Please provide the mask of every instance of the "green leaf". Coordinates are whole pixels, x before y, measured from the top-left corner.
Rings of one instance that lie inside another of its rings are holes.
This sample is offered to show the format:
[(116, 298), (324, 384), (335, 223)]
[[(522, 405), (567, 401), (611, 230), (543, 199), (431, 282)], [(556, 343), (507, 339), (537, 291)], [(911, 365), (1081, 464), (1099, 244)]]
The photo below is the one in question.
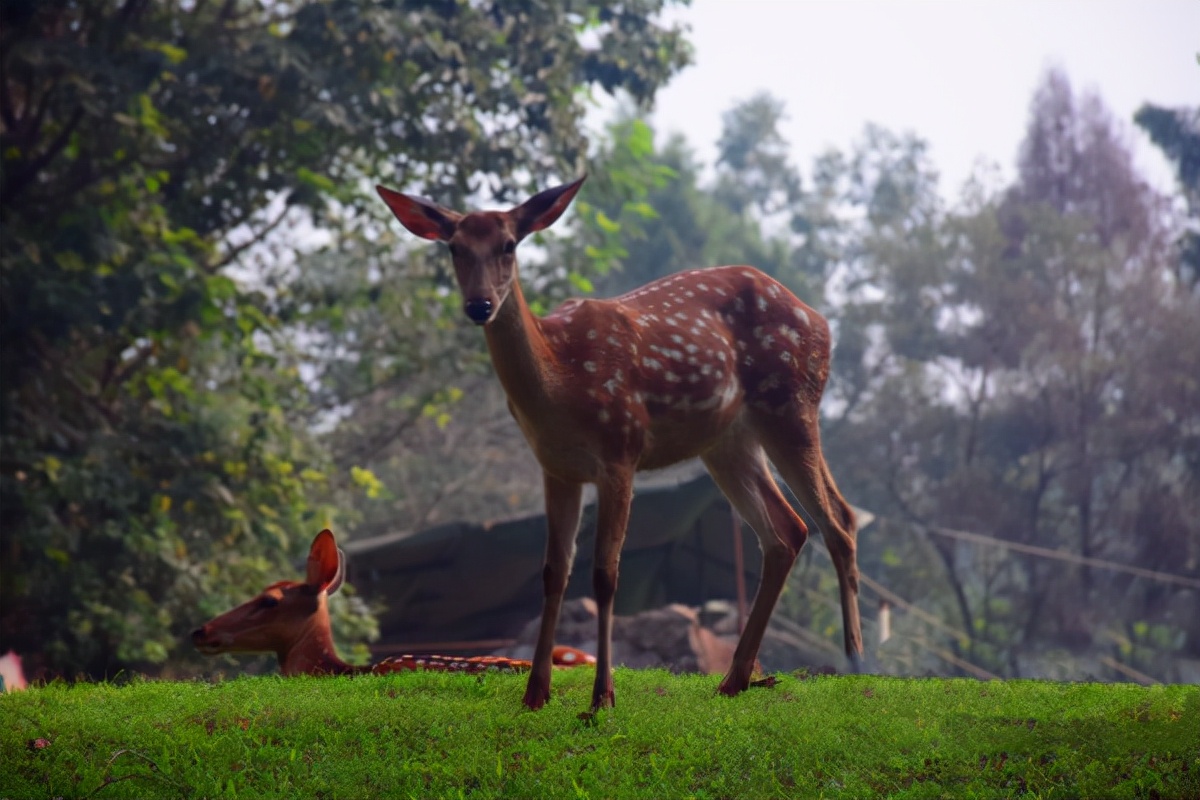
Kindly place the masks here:
[(627, 141), (627, 147), (635, 159), (642, 159), (652, 154), (654, 149), (652, 129), (642, 120), (638, 119), (633, 121)]
[(182, 48), (163, 42), (152, 42), (147, 45), (148, 48), (159, 52), (166, 56), (172, 64), (177, 65), (183, 62), (187, 57), (187, 51)]
[(196, 243), (200, 242), (200, 238), (196, 231), (187, 227), (181, 227), (173, 229), (166, 229), (162, 231), (162, 238), (165, 243), (169, 245), (175, 245), (189, 243)]
[(205, 283), (206, 288), (210, 296), (215, 300), (221, 301), (231, 299), (237, 295), (238, 288), (236, 282), (224, 275), (214, 275), (206, 278)]
[(584, 293), (591, 293), (596, 290), (593, 284), (587, 277), (575, 272), (570, 272), (567, 276), (570, 283), (577, 291)]
[(654, 208), (644, 201), (640, 201), (625, 204), (625, 210), (644, 219), (655, 219), (659, 217), (658, 213)]
[(314, 172), (306, 167), (299, 167), (296, 172), (297, 178), (303, 183), (319, 190), (327, 192), (332, 192), (336, 187), (335, 183), (329, 178)]
[(617, 233), (620, 229), (620, 224), (610, 218), (602, 211), (598, 211), (595, 217), (595, 221), (600, 228), (609, 233)]
[(384, 490), (384, 486), (382, 482), (371, 470), (355, 466), (351, 468), (351, 478), (354, 483), (364, 489), (368, 497), (374, 499), (381, 497)]

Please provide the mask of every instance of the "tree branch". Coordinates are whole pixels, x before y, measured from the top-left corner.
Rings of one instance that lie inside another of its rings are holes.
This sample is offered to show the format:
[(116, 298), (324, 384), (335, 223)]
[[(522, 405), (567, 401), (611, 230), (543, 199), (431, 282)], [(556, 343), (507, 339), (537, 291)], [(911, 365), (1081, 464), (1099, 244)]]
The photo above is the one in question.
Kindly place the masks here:
[(372, 460), (383, 450), (415, 425), (420, 416), (414, 413), (385, 433), (372, 436), (365, 441), (358, 444), (351, 449), (335, 456), (335, 462), (343, 466)]
[(27, 164), (25, 168), (4, 182), (0, 190), (0, 210), (12, 206), (15, 199), (60, 152), (66, 145), (75, 129), (82, 120), (84, 113), (82, 107), (77, 107), (72, 117), (43, 153)]
[(101, 385), (102, 391), (110, 386), (120, 386), (128, 379), (130, 375), (144, 364), (155, 351), (155, 342), (148, 342), (140, 348), (136, 354), (111, 370), (102, 378)]
[(35, 348), (43, 359), (54, 365), (57, 374), (71, 391), (86, 405), (99, 414), (102, 419), (110, 425), (116, 425), (118, 418), (116, 413), (111, 409), (107, 407), (95, 396), (84, 389), (73, 377), (68, 367), (39, 334), (34, 334), (31, 338)]
[(208, 273), (212, 274), (227, 266), (237, 259), (241, 254), (254, 245), (259, 243), (285, 220), (290, 208), (286, 203), (285, 197), (283, 210), (272, 220), (255, 233), (246, 241), (233, 248), (218, 262), (205, 268)]
[(8, 74), (3, 60), (0, 60), (0, 118), (8, 129), (15, 130), (18, 126), (18, 121), (14, 112), (9, 86)]

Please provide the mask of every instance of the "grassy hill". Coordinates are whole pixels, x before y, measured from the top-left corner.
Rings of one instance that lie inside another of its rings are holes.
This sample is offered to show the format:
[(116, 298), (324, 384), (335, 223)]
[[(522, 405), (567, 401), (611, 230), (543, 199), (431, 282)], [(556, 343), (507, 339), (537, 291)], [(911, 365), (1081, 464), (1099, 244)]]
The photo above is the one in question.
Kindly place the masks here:
[(774, 688), (756, 688), (733, 700), (714, 695), (719, 678), (627, 670), (616, 671), (617, 708), (589, 716), (591, 670), (555, 674), (555, 695), (548, 707), (534, 714), (519, 706), (525, 678), (518, 675), (465, 676), (425, 674), (348, 678), (241, 678), (213, 684), (199, 682), (55, 685), (0, 697), (0, 798), (92, 797), (349, 798), (378, 797), (846, 797), (1200, 797), (1200, 687), (889, 678), (870, 676), (780, 676)]

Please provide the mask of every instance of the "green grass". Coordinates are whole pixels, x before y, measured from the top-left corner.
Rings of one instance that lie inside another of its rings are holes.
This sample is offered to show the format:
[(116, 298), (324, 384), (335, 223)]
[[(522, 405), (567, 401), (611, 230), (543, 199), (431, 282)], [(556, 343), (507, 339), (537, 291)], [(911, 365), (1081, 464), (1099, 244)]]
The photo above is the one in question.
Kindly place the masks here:
[(537, 714), (521, 709), (524, 676), (411, 674), (352, 678), (241, 678), (217, 684), (137, 681), (130, 684), (55, 685), (0, 697), (0, 798), (97, 797), (361, 798), (366, 797), (845, 797), (1200, 797), (1200, 687), (885, 678), (872, 676), (782, 677), (774, 688), (755, 688), (734, 700), (714, 695), (719, 677), (673, 676), (661, 671), (616, 671), (617, 709), (583, 715), (590, 697), (591, 670), (555, 674), (553, 701)]

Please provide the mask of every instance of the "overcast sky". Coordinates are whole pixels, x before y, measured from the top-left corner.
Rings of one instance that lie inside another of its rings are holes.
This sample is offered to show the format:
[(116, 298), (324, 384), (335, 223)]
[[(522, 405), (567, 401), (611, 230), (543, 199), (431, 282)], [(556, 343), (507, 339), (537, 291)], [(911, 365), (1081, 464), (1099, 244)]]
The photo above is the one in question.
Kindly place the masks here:
[(788, 117), (783, 132), (793, 148), (793, 160), (807, 174), (814, 156), (829, 146), (848, 148), (869, 120), (897, 131), (912, 131), (931, 143), (931, 159), (942, 174), (942, 194), (955, 197), (978, 158), (992, 161), (1011, 177), (1033, 94), (1048, 67), (1063, 67), (1075, 90), (1093, 89), (1127, 126), (1137, 162), (1162, 189), (1171, 188), (1171, 174), (1150, 141), (1132, 124), (1132, 114), (1146, 100), (1165, 105), (1200, 105), (1200, 0), (693, 0), (693, 5), (672, 14), (690, 24), (696, 62), (659, 93), (655, 121), (661, 136), (670, 130), (684, 133), (704, 162), (712, 165), (723, 113), (737, 101), (764, 90), (785, 101)]

